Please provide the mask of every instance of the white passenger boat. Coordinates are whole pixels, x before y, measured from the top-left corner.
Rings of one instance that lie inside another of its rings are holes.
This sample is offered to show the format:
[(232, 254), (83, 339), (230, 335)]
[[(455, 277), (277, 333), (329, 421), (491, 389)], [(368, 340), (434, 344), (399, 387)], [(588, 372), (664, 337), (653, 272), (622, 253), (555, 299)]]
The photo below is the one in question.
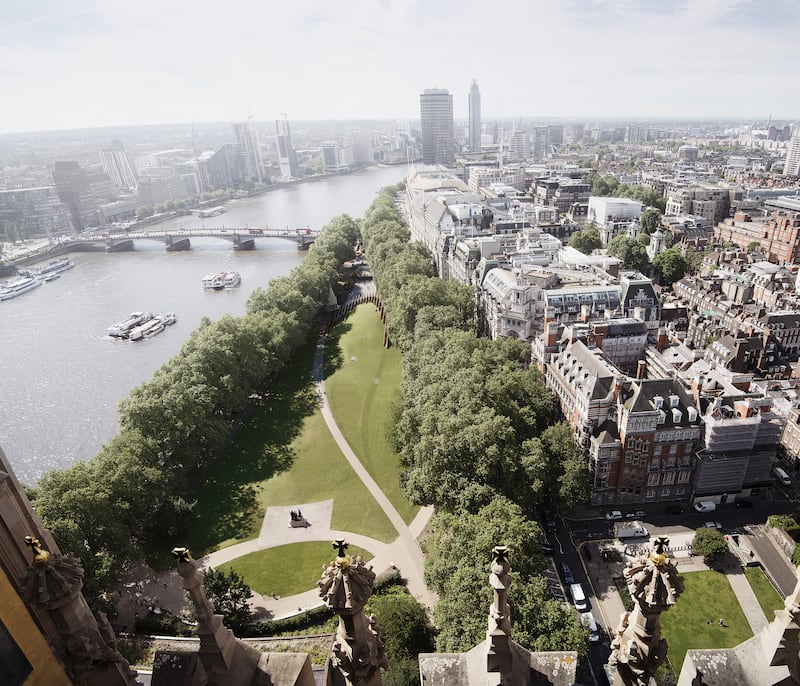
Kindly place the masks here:
[(0, 286), (0, 301), (11, 299), (37, 287), (42, 285), (42, 281), (34, 277), (25, 276), (11, 280)]
[(36, 273), (38, 277), (46, 281), (53, 280), (47, 277), (54, 277), (59, 274), (74, 267), (74, 263), (68, 258), (64, 257), (56, 260), (50, 261), (46, 266), (39, 269)]
[(113, 337), (122, 338), (129, 338), (132, 330), (138, 327), (152, 319), (152, 314), (148, 312), (134, 312), (126, 319), (112, 325), (108, 330), (108, 335)]
[(226, 273), (223, 280), (224, 288), (229, 289), (235, 288), (240, 286), (241, 282), (241, 276), (239, 272), (235, 271), (231, 271)]
[(204, 288), (209, 289), (220, 290), (224, 288), (224, 283), (226, 272), (213, 272), (205, 275), (202, 279), (202, 284)]

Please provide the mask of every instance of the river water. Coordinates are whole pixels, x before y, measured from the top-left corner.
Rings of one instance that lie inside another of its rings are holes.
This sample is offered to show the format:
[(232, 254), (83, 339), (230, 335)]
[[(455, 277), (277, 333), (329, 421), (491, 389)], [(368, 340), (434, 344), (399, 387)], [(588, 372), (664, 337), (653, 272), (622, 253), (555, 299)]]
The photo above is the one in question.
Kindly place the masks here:
[[(215, 319), (226, 313), (241, 315), (252, 290), (289, 271), (304, 259), (291, 240), (257, 238), (255, 251), (234, 252), (230, 241), (192, 238), (192, 251), (166, 254), (164, 244), (154, 241), (135, 241), (135, 252), (108, 254), (73, 253), (70, 257), (76, 265), (57, 279), (11, 300), (0, 302), (0, 443), (21, 482), (33, 484), (47, 469), (67, 467), (76, 460), (91, 459), (118, 430), (117, 411), (118, 402), (175, 354), (203, 317)], [(340, 212), (360, 217), (382, 187), (403, 179), (405, 167), (372, 168), (361, 172), (282, 188), (259, 196), (228, 203), (227, 212), (214, 218), (180, 217), (159, 225), (168, 228), (268, 227), (272, 228), (321, 227)], [(133, 342), (109, 339), (105, 330), (131, 311), (176, 312), (178, 322), (150, 340)], [(237, 270), (243, 275), (240, 289), (204, 292), (199, 281), (209, 271)]]

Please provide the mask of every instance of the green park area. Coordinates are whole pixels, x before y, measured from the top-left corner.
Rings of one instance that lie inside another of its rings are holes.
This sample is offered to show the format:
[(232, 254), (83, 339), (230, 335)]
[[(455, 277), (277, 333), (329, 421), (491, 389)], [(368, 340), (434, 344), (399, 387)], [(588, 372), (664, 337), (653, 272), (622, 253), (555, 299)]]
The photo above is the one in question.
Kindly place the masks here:
[(389, 542), (398, 536), (394, 527), (345, 459), (330, 433), (319, 410), (313, 385), (312, 364), (316, 340), (297, 352), (292, 363), (270, 386), (270, 390), (257, 402), (232, 441), (211, 468), (195, 494), (197, 515), (189, 535), (189, 544), (196, 557), (226, 546), (256, 538), (259, 533), (266, 508), (270, 506), (286, 506), (334, 499), (331, 527)]
[(784, 601), (769, 581), (761, 567), (755, 566), (753, 567), (745, 567), (745, 574), (768, 621), (771, 622), (775, 617), (774, 612), (784, 608)]
[[(683, 574), (685, 589), (679, 598), (676, 605), (661, 615), (662, 632), (668, 643), (669, 658), (676, 673), (680, 673), (687, 649), (707, 649), (732, 647), (752, 637), (753, 633), (725, 574), (717, 571), (703, 571)], [(720, 626), (719, 619), (723, 620), (724, 626)]]
[(397, 347), (383, 348), (384, 327), (375, 305), (365, 304), (360, 306), (332, 331), (326, 350), (326, 391), (335, 420), (347, 441), (364, 466), (408, 524), (420, 509), (409, 502), (402, 490), (399, 479), (401, 468), (399, 457), (387, 439), (394, 404), (398, 402), (402, 368), (401, 353)]
[[(250, 553), (219, 567), (224, 571), (231, 568), (239, 574), (250, 588), (262, 595), (288, 596), (307, 591), (319, 580), (323, 566), (329, 564), (336, 556), (330, 545), (322, 542), (299, 542)], [(359, 554), (367, 561), (373, 556), (367, 551), (351, 545), (346, 552), (351, 558)]]

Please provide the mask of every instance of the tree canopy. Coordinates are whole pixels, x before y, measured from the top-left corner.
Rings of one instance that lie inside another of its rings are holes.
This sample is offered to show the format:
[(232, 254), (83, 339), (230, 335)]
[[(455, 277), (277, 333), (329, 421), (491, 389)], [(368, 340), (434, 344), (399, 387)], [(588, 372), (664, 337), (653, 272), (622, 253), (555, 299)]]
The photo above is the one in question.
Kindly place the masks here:
[(658, 209), (650, 207), (644, 210), (640, 217), (640, 224), (642, 231), (649, 235), (661, 227), (661, 213)]
[(645, 273), (649, 264), (649, 259), (645, 247), (638, 240), (630, 237), (623, 233), (620, 233), (609, 242), (608, 248), (608, 252), (622, 260), (625, 269), (634, 269)]
[(694, 551), (704, 556), (706, 563), (712, 566), (716, 563), (729, 552), (728, 544), (721, 533), (715, 528), (702, 527), (697, 529), (692, 543)]
[(599, 231), (596, 227), (588, 227), (580, 231), (573, 233), (569, 240), (569, 246), (574, 248), (585, 254), (591, 254), (593, 250), (598, 249), (602, 247), (602, 243)]
[(689, 266), (687, 261), (678, 248), (674, 247), (663, 251), (656, 256), (653, 261), (653, 265), (660, 272), (664, 285), (669, 285), (683, 278), (687, 272)]

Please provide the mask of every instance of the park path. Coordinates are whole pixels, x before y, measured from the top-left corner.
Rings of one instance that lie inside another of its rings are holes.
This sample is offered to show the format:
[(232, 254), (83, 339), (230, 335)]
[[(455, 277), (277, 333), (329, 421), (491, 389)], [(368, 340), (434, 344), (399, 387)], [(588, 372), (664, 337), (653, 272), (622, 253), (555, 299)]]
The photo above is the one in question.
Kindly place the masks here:
[(423, 530), (433, 513), (433, 507), (422, 508), (412, 524), (414, 531), (407, 524), (391, 502), (360, 461), (345, 439), (334, 418), (326, 395), (324, 376), (324, 354), (326, 335), (322, 334), (318, 341), (313, 364), (313, 373), (321, 411), (329, 430), (348, 462), (387, 516), (399, 534), (398, 538), (391, 544), (393, 559), (388, 567), (381, 569), (373, 560), (373, 565), (378, 573), (396, 567), (407, 581), (409, 591), (423, 604), (432, 609), (438, 600), (436, 594), (429, 590), (424, 581), (424, 558), (416, 537)]

